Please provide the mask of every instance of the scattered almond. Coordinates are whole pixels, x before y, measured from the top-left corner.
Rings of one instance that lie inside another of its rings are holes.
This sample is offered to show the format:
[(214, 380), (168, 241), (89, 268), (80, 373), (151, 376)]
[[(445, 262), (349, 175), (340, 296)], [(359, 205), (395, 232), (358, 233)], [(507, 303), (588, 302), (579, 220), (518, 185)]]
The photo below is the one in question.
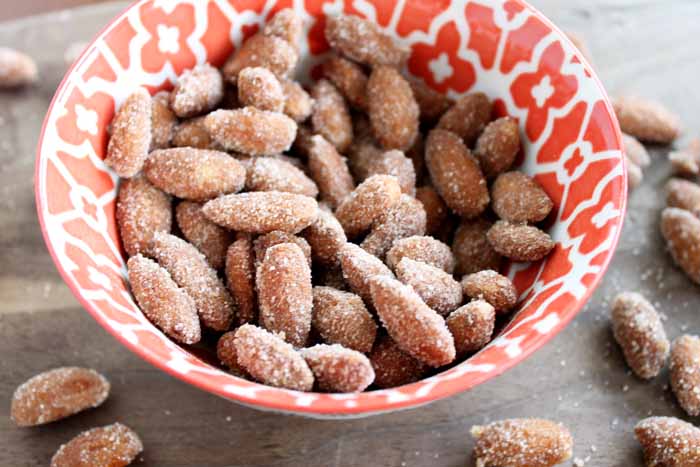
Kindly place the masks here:
[(691, 212), (697, 216), (700, 214), (700, 185), (690, 181), (678, 178), (672, 178), (666, 185), (666, 202), (669, 207), (684, 209)]
[(667, 247), (676, 263), (686, 274), (693, 281), (700, 284), (700, 219), (694, 216), (691, 212), (676, 208), (667, 208), (663, 210), (661, 218), (661, 232), (666, 242)]
[(644, 146), (634, 137), (625, 133), (622, 133), (622, 140), (626, 157), (632, 162), (641, 168), (647, 167), (651, 164), (651, 160), (649, 154)]
[(696, 416), (700, 415), (700, 340), (699, 336), (684, 335), (674, 341), (671, 349), (670, 360), (670, 379), (672, 389), (682, 408), (691, 416)]
[(668, 158), (671, 164), (672, 169), (676, 175), (687, 177), (692, 177), (697, 176), (700, 172), (700, 165), (697, 157), (689, 152), (680, 150), (682, 151), (672, 151), (668, 154)]
[(91, 429), (81, 433), (59, 448), (51, 460), (51, 467), (92, 467), (97, 466), (120, 467), (130, 465), (143, 450), (143, 445), (138, 435), (130, 428), (119, 423)]
[(674, 141), (681, 132), (680, 119), (659, 103), (634, 96), (621, 96), (613, 100), (613, 106), (622, 131), (644, 142), (668, 144)]
[(32, 58), (25, 54), (16, 50), (5, 47), (0, 47), (0, 89), (8, 89), (15, 88), (34, 83), (38, 80), (38, 71), (36, 63)]
[(627, 173), (628, 185), (628, 189), (633, 190), (638, 187), (642, 183), (643, 179), (643, 173), (641, 168), (631, 160), (627, 157), (625, 158)]
[(651, 417), (640, 421), (635, 428), (635, 434), (642, 447), (647, 467), (690, 467), (700, 465), (700, 429), (691, 424), (676, 418), (668, 417)]

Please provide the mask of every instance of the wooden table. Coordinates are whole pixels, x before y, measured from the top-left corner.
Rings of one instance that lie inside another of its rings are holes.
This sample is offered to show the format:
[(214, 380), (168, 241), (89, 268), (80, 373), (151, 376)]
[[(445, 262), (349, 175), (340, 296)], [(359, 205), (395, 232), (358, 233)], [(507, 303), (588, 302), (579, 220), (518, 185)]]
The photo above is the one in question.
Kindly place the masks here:
[[(0, 43), (26, 50), (37, 59), (43, 76), (39, 87), (14, 94), (0, 94), (0, 299), (0, 466), (44, 466), (58, 446), (84, 429), (120, 420), (139, 431), (147, 448), (139, 465), (160, 466), (300, 465), (309, 466), (472, 466), (469, 426), (505, 417), (542, 415), (568, 424), (576, 439), (575, 456), (589, 460), (585, 465), (630, 467), (642, 463), (631, 429), (638, 419), (652, 414), (682, 416), (667, 388), (666, 372), (652, 382), (642, 382), (629, 374), (608, 329), (608, 300), (621, 289), (640, 290), (652, 299), (667, 318), (665, 326), (670, 337), (700, 330), (698, 290), (670, 264), (658, 232), (657, 221), (663, 202), (661, 190), (670, 169), (662, 156), (646, 172), (645, 185), (632, 195), (622, 240), (612, 267), (585, 311), (559, 336), (519, 367), (469, 392), (416, 410), (349, 421), (320, 421), (261, 412), (222, 400), (165, 375), (125, 350), (84, 312), (59, 278), (44, 246), (35, 215), (32, 181), (36, 140), (47, 105), (66, 68), (61, 57), (68, 44), (90, 38), (123, 4), (97, 6), (48, 17), (38, 17), (0, 25)], [(631, 2), (624, 0), (533, 1), (562, 26), (588, 36), (599, 72), (611, 91), (631, 91), (659, 98), (683, 115), (689, 133), (700, 128), (700, 95), (696, 85), (700, 69), (696, 22), (700, 15), (700, 1)], [(113, 394), (103, 407), (46, 427), (27, 429), (14, 428), (8, 416), (10, 398), (15, 386), (37, 372), (59, 365), (82, 365), (99, 369), (112, 380)]]

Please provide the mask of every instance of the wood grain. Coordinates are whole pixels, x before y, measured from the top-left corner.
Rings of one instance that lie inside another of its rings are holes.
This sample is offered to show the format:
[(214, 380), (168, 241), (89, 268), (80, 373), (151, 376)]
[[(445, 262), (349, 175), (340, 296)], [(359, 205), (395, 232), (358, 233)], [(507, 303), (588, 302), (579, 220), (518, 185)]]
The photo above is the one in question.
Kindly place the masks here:
[[(88, 39), (123, 7), (124, 3), (74, 11), (57, 19), (35, 18), (4, 24), (0, 31), (0, 43), (30, 52), (38, 61), (43, 79), (37, 87), (17, 93), (0, 93), (0, 298), (0, 401), (0, 466), (44, 466), (58, 446), (86, 428), (119, 420), (140, 432), (146, 449), (140, 466), (472, 466), (469, 426), (504, 417), (545, 416), (568, 424), (576, 438), (575, 455), (591, 466), (629, 467), (642, 464), (631, 430), (637, 420), (650, 414), (682, 416), (666, 386), (667, 372), (651, 382), (642, 382), (629, 374), (609, 333), (608, 302), (619, 290), (638, 290), (652, 299), (667, 318), (664, 325), (671, 338), (685, 332), (700, 332), (698, 289), (674, 268), (664, 250), (657, 224), (663, 201), (661, 190), (669, 172), (664, 149), (654, 149), (655, 163), (646, 172), (644, 185), (632, 195), (620, 248), (602, 285), (577, 320), (522, 365), (471, 391), (419, 409), (356, 420), (322, 421), (266, 413), (233, 404), (175, 380), (132, 355), (102, 329), (82, 310), (59, 278), (43, 244), (34, 209), (32, 178), (35, 146), (43, 115), (64, 71), (63, 52), (70, 43)], [(534, 2), (563, 27), (587, 36), (602, 79), (613, 93), (629, 91), (661, 99), (684, 117), (689, 136), (700, 129), (696, 84), (700, 69), (696, 22), (700, 14), (700, 2), (681, 1), (647, 2), (628, 0), (541, 0)], [(112, 395), (105, 406), (62, 422), (36, 429), (17, 429), (9, 420), (9, 400), (15, 387), (34, 373), (60, 365), (86, 365), (102, 371), (113, 381)]]

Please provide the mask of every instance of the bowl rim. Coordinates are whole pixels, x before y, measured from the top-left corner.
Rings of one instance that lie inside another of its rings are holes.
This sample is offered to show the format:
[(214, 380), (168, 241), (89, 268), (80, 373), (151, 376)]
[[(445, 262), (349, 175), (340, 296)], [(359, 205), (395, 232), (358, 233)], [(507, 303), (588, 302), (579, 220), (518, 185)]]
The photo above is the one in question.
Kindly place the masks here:
[[(472, 373), (460, 376), (453, 380), (456, 384), (438, 386), (427, 392), (391, 402), (378, 398), (369, 398), (361, 404), (350, 406), (343, 404), (342, 398), (337, 399), (337, 407), (310, 407), (290, 404), (279, 398), (260, 398), (242, 393), (223, 392), (219, 383), (212, 382), (205, 376), (179, 372), (170, 367), (164, 360), (127, 339), (113, 328), (81, 293), (59, 261), (58, 256), (51, 243), (43, 214), (45, 206), (41, 196), (42, 188), (40, 184), (41, 157), (48, 120), (59, 97), (65, 90), (67, 84), (75, 69), (89, 53), (91, 47), (131, 11), (154, 0), (139, 0), (128, 6), (112, 19), (93, 37), (80, 55), (68, 69), (57, 87), (48, 107), (41, 128), (36, 151), (34, 177), (34, 186), (36, 210), (43, 238), (53, 262), (61, 277), (80, 304), (104, 329), (129, 350), (163, 372), (205, 391), (249, 407), (298, 415), (325, 417), (341, 416), (360, 417), (414, 408), (464, 392), (489, 380), (496, 378), (528, 358), (562, 331), (581, 311), (605, 275), (616, 250), (623, 229), (628, 199), (628, 178), (621, 130), (609, 97), (599, 77), (586, 58), (562, 30), (526, 0), (512, 0), (526, 9), (573, 49), (576, 57), (585, 68), (599, 91), (606, 111), (611, 117), (616, 142), (621, 152), (623, 173), (621, 178), (619, 220), (610, 245), (598, 271), (580, 298), (571, 301), (565, 309), (561, 310), (560, 319), (546, 334), (542, 334), (518, 355), (502, 362), (495, 369), (485, 373)], [(279, 388), (274, 388), (255, 382), (250, 384), (262, 387), (267, 391), (298, 392)], [(369, 394), (375, 394), (389, 390), (373, 390)], [(401, 386), (408, 388), (421, 382)], [(313, 395), (321, 393), (297, 393)]]

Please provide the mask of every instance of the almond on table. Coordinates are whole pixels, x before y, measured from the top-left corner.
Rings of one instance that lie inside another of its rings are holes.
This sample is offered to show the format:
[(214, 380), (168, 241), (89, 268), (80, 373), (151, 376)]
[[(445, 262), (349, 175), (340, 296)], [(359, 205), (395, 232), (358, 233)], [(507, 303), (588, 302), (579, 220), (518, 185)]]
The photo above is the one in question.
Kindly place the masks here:
[(532, 178), (521, 172), (514, 171), (503, 173), (496, 178), (491, 188), (492, 209), (502, 219), (512, 222), (536, 223), (546, 219), (553, 207), (553, 203), (540, 184)]
[(440, 241), (428, 236), (411, 236), (394, 241), (391, 249), (387, 252), (386, 259), (386, 264), (394, 270), (403, 258), (407, 258), (427, 264), (441, 269), (450, 274), (453, 273), (455, 266), (455, 258), (451, 251), (449, 246)]
[(177, 206), (175, 210), (177, 223), (179, 228), (186, 240), (203, 253), (212, 268), (217, 269), (221, 269), (224, 265), (227, 250), (233, 239), (233, 234), (207, 219), (202, 212), (202, 204), (189, 201), (182, 201)]
[(374, 371), (368, 358), (360, 352), (346, 348), (338, 344), (329, 345), (319, 344), (302, 350), (301, 353), (313, 373), (319, 388), (323, 391), (338, 393), (362, 392), (374, 381)]
[(340, 251), (338, 255), (342, 269), (343, 275), (351, 289), (366, 301), (371, 303), (370, 279), (379, 275), (393, 278), (394, 274), (389, 269), (380, 259), (370, 254), (355, 244), (347, 243)]
[(376, 175), (370, 177), (359, 185), (340, 203), (335, 212), (337, 218), (343, 227), (347, 236), (351, 239), (368, 230), (375, 221), (400, 202), (401, 198), (401, 188), (396, 177), (385, 175)]
[(174, 113), (169, 106), (170, 93), (166, 91), (162, 91), (152, 96), (152, 131), (151, 150), (166, 148), (170, 146), (173, 135), (178, 122)]
[(679, 135), (681, 131), (680, 121), (679, 117), (671, 112), (659, 103), (634, 96), (621, 96), (613, 100), (613, 106), (619, 122), (621, 130), (643, 142), (666, 144), (673, 142)]
[(286, 341), (297, 347), (304, 347), (307, 342), (311, 325), (313, 301), (311, 273), (307, 260), (300, 247), (293, 243), (284, 243), (267, 248), (263, 260), (257, 268), (256, 283), (259, 305), (259, 320), (261, 325), (269, 331), (283, 335)]
[(106, 165), (111, 166), (120, 177), (127, 178), (132, 177), (139, 172), (148, 156), (148, 152), (151, 145), (152, 133), (152, 108), (151, 97), (146, 89), (139, 87), (124, 102), (116, 113), (111, 124), (112, 130), (107, 149), (107, 155), (104, 161)]
[(366, 90), (368, 78), (361, 66), (351, 61), (334, 54), (323, 63), (323, 72), (325, 77), (332, 83), (333, 83), (353, 108), (365, 111), (367, 107)]
[(36, 63), (32, 58), (25, 54), (16, 50), (5, 47), (0, 47), (0, 89), (8, 89), (20, 87), (36, 82), (38, 78), (38, 71)]
[(243, 106), (252, 106), (262, 110), (278, 112), (283, 111), (285, 103), (285, 97), (282, 86), (279, 81), (272, 72), (265, 68), (261, 67), (248, 67), (241, 70), (238, 76), (237, 84), (238, 94), (238, 101)]
[(625, 292), (618, 295), (613, 302), (611, 317), (613, 333), (615, 338), (622, 350), (627, 363), (636, 375), (643, 379), (650, 379), (658, 375), (665, 364), (669, 353), (670, 345), (665, 333), (661, 319), (651, 303), (638, 293), (632, 292)]
[(661, 217), (661, 232), (666, 242), (668, 250), (676, 263), (694, 283), (700, 283), (700, 219), (694, 216), (691, 212), (676, 208), (667, 208), (663, 210)]
[(385, 389), (409, 384), (418, 381), (424, 377), (428, 370), (428, 366), (408, 354), (399, 348), (397, 344), (388, 336), (383, 336), (378, 339), (372, 351), (368, 356), (375, 373), (375, 378), (374, 383), (377, 387)]
[(137, 254), (129, 259), (127, 264), (128, 276), (131, 289), (136, 301), (146, 317), (167, 335), (176, 341), (185, 344), (195, 344), (201, 339), (201, 330), (195, 302), (183, 289), (179, 288), (168, 272), (154, 261)]
[(284, 231), (273, 231), (266, 234), (261, 235), (256, 238), (253, 243), (253, 248), (256, 268), (263, 262), (267, 250), (273, 246), (285, 243), (292, 243), (298, 246), (301, 250), (308, 264), (310, 268), (312, 263), (311, 253), (312, 255), (311, 247), (307, 241), (303, 238)]
[(426, 143), (425, 160), (434, 187), (450, 209), (463, 218), (473, 218), (481, 214), (488, 206), (490, 199), (486, 180), (479, 167), (478, 163), (469, 150), (455, 133), (440, 129), (435, 129), (429, 133)]
[(377, 219), (375, 221), (370, 232), (365, 238), (360, 245), (364, 249), (375, 256), (383, 258), (394, 242), (402, 238), (425, 234), (426, 224), (426, 214), (422, 204), (411, 196), (402, 194), (398, 203)]
[(267, 385), (302, 391), (309, 391), (313, 388), (314, 379), (313, 374), (305, 360), (293, 347), (278, 336), (265, 330), (249, 324), (244, 324), (235, 331), (234, 345), (236, 349), (238, 362), (249, 374), (257, 380)]
[(541, 230), (536, 227), (523, 224), (517, 224), (502, 220), (497, 222), (491, 227), (487, 233), (487, 239), (496, 252), (514, 261), (537, 261), (542, 259), (551, 252), (555, 245), (549, 234)]
[(560, 464), (572, 457), (573, 439), (568, 429), (561, 424), (544, 419), (528, 418), (497, 421), (484, 426), (472, 426), (471, 433), (476, 441), (474, 453), (478, 467), (549, 467)]
[(219, 70), (208, 64), (202, 64), (196, 66), (190, 70), (186, 70), (179, 76), (178, 81), (170, 95), (170, 106), (177, 116), (181, 118), (187, 118), (203, 114), (213, 109), (219, 104), (223, 97), (223, 81)]
[(374, 67), (367, 83), (367, 95), (368, 113), (373, 133), (378, 142), (386, 149), (408, 150), (416, 139), (419, 123), (419, 109), (410, 86), (406, 80), (395, 68), (384, 66)]
[(144, 174), (153, 185), (168, 193), (181, 198), (196, 201), (205, 201), (223, 194), (239, 192), (244, 186), (246, 174), (245, 168), (235, 159), (223, 152), (191, 148), (171, 148), (153, 151), (149, 156), (144, 165)]
[(236, 84), (240, 71), (247, 67), (260, 67), (267, 68), (279, 79), (285, 79), (297, 64), (298, 55), (294, 47), (286, 40), (274, 35), (268, 35), (259, 33), (246, 40), (240, 48), (234, 52), (223, 67), (222, 72), (225, 79), (231, 83)]
[(641, 168), (648, 167), (651, 163), (651, 159), (648, 152), (644, 146), (634, 137), (625, 133), (622, 133), (622, 137), (625, 153), (632, 162)]
[(228, 150), (235, 151), (255, 156), (279, 154), (289, 149), (296, 136), (297, 127), (296, 122), (284, 114), (262, 110), (250, 106), (232, 110), (217, 110), (209, 114), (204, 121), (205, 127), (214, 141)]
[(700, 212), (700, 185), (691, 181), (678, 178), (671, 178), (666, 185), (666, 202), (669, 207), (678, 208), (691, 212), (697, 217)]
[(456, 261), (455, 274), (462, 275), (477, 272), (486, 269), (498, 270), (502, 261), (502, 257), (491, 245), (487, 238), (487, 234), (493, 223), (486, 219), (482, 218), (472, 220), (464, 221), (460, 224), (455, 233), (452, 245), (452, 251)]
[(691, 335), (683, 335), (674, 341), (671, 349), (670, 358), (670, 376), (671, 386), (675, 395), (684, 411), (692, 416), (696, 416), (700, 415), (700, 337)]
[(401, 66), (408, 56), (408, 51), (401, 48), (394, 42), (392, 38), (382, 33), (375, 24), (355, 16), (341, 15), (327, 18), (325, 33), (326, 38), (333, 49), (348, 58), (361, 63), (373, 66), (388, 66), (397, 67)]
[(272, 192), (252, 192), (222, 196), (206, 203), (203, 208), (203, 213), (212, 221), (222, 226), (235, 231), (255, 233), (268, 233), (275, 230), (279, 230), (291, 233), (297, 233), (312, 224), (318, 216), (318, 204), (314, 198), (298, 194), (270, 191)]
[(700, 428), (682, 420), (670, 417), (650, 417), (640, 421), (636, 426), (634, 432), (643, 450), (645, 460), (648, 467), (660, 467), (664, 466), (675, 467), (688, 467), (700, 465)]
[(107, 399), (110, 391), (110, 384), (106, 378), (92, 369), (76, 367), (61, 367), (46, 371), (34, 376), (19, 386), (14, 392), (11, 403), (10, 417), (15, 424), (22, 427), (41, 425), (62, 419), (87, 409), (98, 407)]
[(508, 170), (513, 164), (521, 146), (518, 124), (516, 120), (510, 117), (502, 117), (488, 124), (484, 129), (483, 133), (478, 137), (474, 153), (480, 164), (482, 170), (487, 178), (491, 179)]
[(672, 151), (668, 154), (668, 158), (671, 164), (673, 171), (676, 175), (687, 177), (692, 177), (697, 176), (700, 172), (700, 165), (697, 157), (689, 152), (681, 150), (676, 151)]
[(310, 144), (308, 150), (308, 166), (311, 176), (318, 186), (321, 197), (324, 201), (328, 202), (331, 207), (336, 207), (354, 190), (355, 185), (346, 161), (338, 152), (334, 146), (330, 143), (321, 135), (313, 135), (310, 140)]
[(461, 285), (451, 275), (436, 267), (404, 257), (395, 268), (397, 278), (403, 283), (412, 287), (429, 307), (441, 315), (445, 317), (461, 305), (463, 297)]
[(271, 157), (256, 157), (251, 160), (247, 173), (246, 182), (246, 188), (250, 191), (276, 191), (300, 194), (314, 198), (318, 195), (319, 190), (315, 182), (311, 179), (300, 169), (289, 162)]
[(473, 299), (482, 299), (492, 305), (499, 314), (506, 313), (516, 306), (518, 298), (517, 291), (511, 281), (506, 277), (492, 270), (483, 270), (479, 272), (467, 275), (461, 280), (465, 295)]
[(475, 300), (451, 312), (446, 319), (446, 324), (454, 339), (457, 356), (461, 357), (479, 350), (489, 343), (492, 337), (495, 325), (496, 312), (493, 306), (484, 300)]
[(171, 197), (167, 194), (150, 184), (144, 176), (137, 176), (130, 179), (122, 180), (119, 187), (116, 206), (116, 218), (124, 248), (129, 256), (146, 251), (156, 231), (170, 232), (172, 224), (172, 210)]
[(51, 467), (86, 467), (101, 466), (120, 467), (130, 465), (143, 450), (143, 444), (136, 432), (121, 423), (114, 424), (91, 429), (81, 433), (59, 448), (51, 460)]
[(633, 190), (639, 186), (643, 181), (643, 173), (641, 167), (636, 164), (627, 156), (625, 159), (627, 171), (628, 185), (629, 190)]
[(432, 367), (439, 367), (452, 362), (455, 358), (455, 350), (454, 341), (442, 317), (427, 306), (416, 292), (409, 286), (403, 284), (397, 280), (387, 276), (375, 275), (369, 279), (372, 302), (384, 326), (400, 348), (415, 358)]
[(227, 286), (237, 307), (235, 321), (240, 325), (257, 321), (257, 302), (255, 292), (255, 259), (251, 234), (238, 234), (236, 239), (229, 247), (226, 254), (225, 273)]
[(438, 122), (436, 128), (449, 131), (459, 136), (470, 147), (477, 139), (491, 119), (492, 105), (488, 97), (482, 93), (472, 93), (460, 97), (442, 116)]
[(355, 350), (364, 353), (370, 352), (374, 343), (377, 332), (377, 325), (361, 299), (358, 295), (325, 286), (314, 286), (313, 291), (313, 312), (312, 323), (313, 327), (320, 335), (324, 342), (331, 344), (339, 344), (346, 348)]
[(352, 142), (353, 138), (353, 130), (351, 116), (348, 108), (343, 97), (333, 84), (323, 78), (314, 84), (311, 91), (311, 95), (314, 100), (314, 104), (311, 119), (314, 132), (321, 135), (329, 142), (334, 145), (339, 152), (344, 152)]

